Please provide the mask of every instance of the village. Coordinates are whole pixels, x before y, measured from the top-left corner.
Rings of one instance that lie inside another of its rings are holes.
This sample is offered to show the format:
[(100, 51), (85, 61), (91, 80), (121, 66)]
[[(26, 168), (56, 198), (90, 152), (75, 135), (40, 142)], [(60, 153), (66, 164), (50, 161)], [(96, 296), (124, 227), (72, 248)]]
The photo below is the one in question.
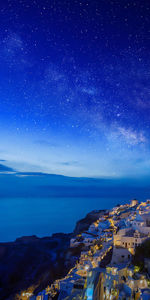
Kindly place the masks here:
[(39, 300), (46, 300), (50, 299), (67, 300), (72, 299), (76, 300), (83, 299), (87, 300), (132, 299), (141, 299), (146, 300), (150, 299), (150, 256), (146, 258), (143, 252), (141, 265), (135, 263), (136, 252), (143, 243), (149, 242), (150, 236), (150, 200), (140, 203), (135, 199), (129, 203), (124, 205), (119, 205), (110, 210), (108, 210), (93, 223), (89, 226), (88, 230), (81, 233), (71, 239), (70, 244), (70, 248), (83, 247), (80, 256), (75, 265), (64, 278), (57, 280), (36, 296), (32, 295), (29, 291), (23, 292), (20, 299)]

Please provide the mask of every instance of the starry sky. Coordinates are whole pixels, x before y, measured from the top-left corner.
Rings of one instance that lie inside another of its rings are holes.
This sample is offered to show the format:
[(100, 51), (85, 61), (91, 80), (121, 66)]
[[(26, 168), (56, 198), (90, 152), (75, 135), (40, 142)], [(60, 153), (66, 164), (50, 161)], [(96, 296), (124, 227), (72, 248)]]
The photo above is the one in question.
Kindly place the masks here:
[(150, 175), (150, 4), (149, 0), (138, 0), (134, 1), (120, 0), (29, 0), (0, 0), (0, 146), (0, 172), (8, 173), (14, 170), (21, 172), (41, 172), (53, 174), (61, 174), (69, 176), (102, 177), (137, 177)]

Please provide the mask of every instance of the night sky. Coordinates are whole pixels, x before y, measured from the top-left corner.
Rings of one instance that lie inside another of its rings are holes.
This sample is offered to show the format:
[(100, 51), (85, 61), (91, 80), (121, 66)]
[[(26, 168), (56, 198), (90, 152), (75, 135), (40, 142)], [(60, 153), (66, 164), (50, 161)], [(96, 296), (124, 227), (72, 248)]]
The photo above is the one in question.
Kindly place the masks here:
[(32, 0), (0, 0), (0, 143), (1, 172), (8, 172), (14, 170), (21, 172), (40, 172), (66, 175), (70, 176), (105, 177), (137, 177), (150, 175), (150, 2), (143, 0), (130, 1), (122, 0), (87, 0), (83, 1), (75, 0)]

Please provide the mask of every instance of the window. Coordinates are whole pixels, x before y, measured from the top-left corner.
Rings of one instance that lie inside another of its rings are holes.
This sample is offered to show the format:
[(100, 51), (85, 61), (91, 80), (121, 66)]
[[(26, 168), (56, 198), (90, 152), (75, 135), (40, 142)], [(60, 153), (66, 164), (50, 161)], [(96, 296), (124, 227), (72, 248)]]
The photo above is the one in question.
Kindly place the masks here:
[(128, 258), (130, 258), (130, 255), (128, 255)]
[(124, 255), (120, 256), (123, 258), (124, 258)]

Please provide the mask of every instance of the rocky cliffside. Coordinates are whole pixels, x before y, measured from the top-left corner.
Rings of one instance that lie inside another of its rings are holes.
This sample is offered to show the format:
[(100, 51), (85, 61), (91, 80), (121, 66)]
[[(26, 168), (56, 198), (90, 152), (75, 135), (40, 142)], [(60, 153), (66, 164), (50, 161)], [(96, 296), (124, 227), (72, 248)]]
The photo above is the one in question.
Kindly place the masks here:
[(100, 217), (107, 211), (105, 210), (95, 210), (91, 212), (86, 215), (86, 217), (78, 221), (75, 228), (74, 233), (75, 235), (87, 230), (88, 230), (89, 226)]
[(37, 292), (41, 290), (56, 279), (61, 277), (68, 271), (70, 267), (74, 263), (72, 258), (68, 259), (69, 243), (70, 239), (70, 235), (62, 234), (57, 234), (56, 236), (41, 238), (37, 238), (36, 236), (19, 238), (15, 242), (9, 243), (0, 243), (0, 299), (16, 299), (15, 296), (17, 294), (21, 291), (25, 290), (30, 287), (32, 291)]
[(19, 295), (23, 291), (29, 289), (35, 294), (42, 290), (55, 280), (61, 278), (67, 274), (71, 267), (73, 267), (79, 257), (83, 247), (70, 248), (70, 239), (72, 236), (87, 230), (91, 223), (98, 219), (106, 211), (101, 210), (99, 211), (94, 211), (90, 213), (83, 219), (77, 222), (75, 229), (73, 234), (54, 234), (50, 237), (39, 238), (35, 236), (33, 236), (18, 238), (15, 242), (5, 243), (0, 243), (0, 300), (5, 300), (20, 299)]

